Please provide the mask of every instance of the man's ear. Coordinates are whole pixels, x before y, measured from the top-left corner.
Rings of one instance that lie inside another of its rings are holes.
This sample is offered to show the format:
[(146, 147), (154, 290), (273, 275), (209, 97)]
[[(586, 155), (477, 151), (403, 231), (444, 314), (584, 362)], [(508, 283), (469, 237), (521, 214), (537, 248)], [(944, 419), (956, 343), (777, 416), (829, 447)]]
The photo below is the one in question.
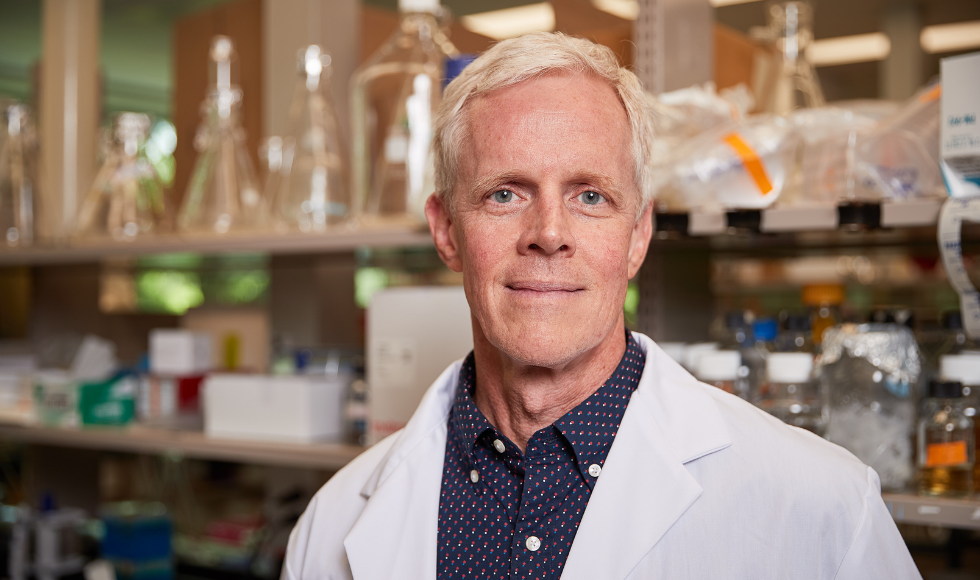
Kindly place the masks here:
[(452, 270), (456, 272), (462, 272), (462, 264), (460, 260), (455, 228), (451, 213), (443, 197), (434, 193), (428, 199), (425, 206), (425, 213), (436, 248), (443, 262)]
[(631, 244), (628, 260), (628, 278), (631, 279), (636, 275), (644, 260), (651, 240), (653, 230), (652, 215), (654, 203), (652, 201), (648, 201), (640, 217), (636, 222), (633, 227), (630, 244)]

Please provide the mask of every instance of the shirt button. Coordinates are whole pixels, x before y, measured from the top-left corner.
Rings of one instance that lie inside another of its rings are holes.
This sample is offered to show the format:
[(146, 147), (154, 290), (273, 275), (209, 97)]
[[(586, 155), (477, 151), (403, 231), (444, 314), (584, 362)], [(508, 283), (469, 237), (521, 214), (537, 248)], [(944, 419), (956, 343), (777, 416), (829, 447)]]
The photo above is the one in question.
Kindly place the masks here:
[(501, 453), (505, 453), (504, 452), (506, 448), (503, 442), (499, 439), (495, 439), (493, 442), (493, 445), (497, 452)]
[(470, 472), (469, 476), (472, 483), (478, 483), (480, 479), (480, 476), (477, 470), (476, 471), (475, 469)]
[(591, 477), (596, 478), (600, 475), (602, 469), (600, 465), (596, 464), (589, 465), (588, 472)]
[(527, 549), (533, 552), (537, 551), (541, 545), (541, 541), (535, 536), (529, 536), (526, 541), (526, 545)]

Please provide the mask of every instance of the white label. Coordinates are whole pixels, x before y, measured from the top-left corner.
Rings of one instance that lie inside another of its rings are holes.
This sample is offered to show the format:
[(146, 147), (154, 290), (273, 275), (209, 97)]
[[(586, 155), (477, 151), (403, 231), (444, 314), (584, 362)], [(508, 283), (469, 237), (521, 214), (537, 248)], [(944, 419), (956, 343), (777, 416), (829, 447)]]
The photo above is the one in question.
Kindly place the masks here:
[(375, 372), (372, 376), (372, 388), (409, 388), (416, 384), (418, 357), (417, 347), (413, 339), (393, 339), (387, 338), (375, 340), (370, 354)]
[(961, 309), (964, 328), (969, 336), (976, 338), (980, 337), (980, 295), (968, 277), (963, 261), (961, 242), (962, 221), (980, 222), (980, 197), (950, 198), (944, 204), (940, 214), (939, 228), (937, 234), (939, 246), (947, 276), (951, 284), (960, 296)]

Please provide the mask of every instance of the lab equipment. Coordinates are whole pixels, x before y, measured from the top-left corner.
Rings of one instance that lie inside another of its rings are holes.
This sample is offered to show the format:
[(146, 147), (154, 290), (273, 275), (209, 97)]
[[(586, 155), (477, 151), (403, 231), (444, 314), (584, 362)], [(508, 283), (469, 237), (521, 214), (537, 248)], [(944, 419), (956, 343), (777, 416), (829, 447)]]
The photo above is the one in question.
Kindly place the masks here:
[(32, 245), (35, 237), (36, 201), (39, 197), (38, 190), (38, 156), (36, 131), (30, 110), (26, 105), (11, 101), (0, 100), (0, 234), (3, 240), (0, 247), (22, 247)]
[(181, 329), (155, 329), (150, 332), (149, 341), (150, 371), (156, 375), (171, 376), (186, 376), (199, 375), (212, 369), (212, 336), (206, 332)]
[(232, 230), (246, 230), (259, 228), (265, 221), (264, 207), (251, 160), (246, 150), (245, 133), (239, 120), (243, 91), (232, 81), (235, 52), (232, 40), (225, 36), (215, 36), (209, 53), (212, 83), (202, 107), (202, 122), (195, 137), (194, 143), (198, 155), (178, 218), (178, 228), (185, 232), (224, 234)]
[(307, 232), (321, 232), (346, 218), (350, 208), (345, 151), (341, 140), (336, 111), (330, 95), (331, 57), (315, 44), (300, 50), (298, 68), (299, 76), (289, 117), (289, 129), (278, 144), (282, 150), (275, 152), (275, 143), (269, 140), (267, 153), (271, 170), (277, 154), (280, 162), (274, 179), (267, 180), (270, 188), (264, 192), (271, 205), (271, 212), (277, 229)]
[(930, 385), (928, 398), (923, 401), (917, 436), (920, 474), (919, 493), (926, 496), (967, 497), (973, 492), (973, 472), (975, 453), (974, 419), (964, 412), (962, 383), (952, 381), (933, 381)]
[(155, 232), (164, 213), (164, 189), (156, 170), (146, 155), (144, 147), (150, 127), (149, 117), (140, 113), (123, 112), (115, 115), (112, 126), (105, 138), (104, 162), (82, 203), (74, 233), (75, 237), (88, 238), (108, 238), (119, 241), (130, 241)]
[(702, 381), (744, 399), (748, 397), (748, 369), (743, 366), (741, 352), (734, 350), (719, 350), (703, 353), (698, 362), (696, 377)]
[(353, 162), (353, 186), (358, 205), (359, 219), (363, 222), (421, 220), (424, 200), (434, 191), (434, 167), (430, 152), (435, 114), (441, 98), (445, 59), (459, 55), (436, 17), (441, 11), (438, 0), (399, 0), (401, 14), (399, 28), (376, 53), (355, 72), (351, 82)]
[(822, 436), (828, 420), (828, 407), (825, 393), (819, 382), (813, 379), (813, 354), (802, 352), (773, 352), (766, 359), (766, 378), (752, 397), (752, 402), (758, 407), (790, 425), (806, 429)]
[(754, 39), (769, 43), (776, 54), (775, 73), (770, 78), (760, 96), (759, 110), (774, 113), (784, 113), (799, 108), (813, 108), (823, 106), (825, 102), (820, 84), (806, 53), (813, 40), (812, 24), (813, 9), (809, 2), (803, 1), (771, 2), (768, 7), (767, 26), (753, 29), (751, 33)]
[(825, 331), (817, 367), (820, 380), (829, 397), (830, 415), (825, 438), (846, 448), (878, 472), (883, 490), (902, 490), (911, 482), (913, 475), (912, 433), (915, 427), (915, 408), (922, 369), (921, 355), (911, 330), (899, 324), (844, 324)]

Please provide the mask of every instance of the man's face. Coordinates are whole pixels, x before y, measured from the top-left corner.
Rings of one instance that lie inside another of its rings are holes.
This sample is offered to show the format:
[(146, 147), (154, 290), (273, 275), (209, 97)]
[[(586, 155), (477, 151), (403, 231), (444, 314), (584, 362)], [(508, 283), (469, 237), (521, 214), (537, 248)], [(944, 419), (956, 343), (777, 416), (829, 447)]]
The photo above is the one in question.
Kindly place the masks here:
[(623, 328), (622, 308), (628, 283), (642, 263), (651, 234), (650, 208), (636, 221), (640, 201), (630, 147), (630, 131), (626, 113), (614, 90), (602, 81), (583, 74), (548, 75), (497, 91), (469, 103), (466, 118), (470, 135), (459, 154), (460, 170), (456, 185), (454, 215), (435, 197), (428, 202), (427, 213), (440, 254), (451, 269), (464, 273), (464, 285), (477, 332), (481, 332), (490, 343), (520, 363), (556, 368), (599, 345), (605, 338)]

